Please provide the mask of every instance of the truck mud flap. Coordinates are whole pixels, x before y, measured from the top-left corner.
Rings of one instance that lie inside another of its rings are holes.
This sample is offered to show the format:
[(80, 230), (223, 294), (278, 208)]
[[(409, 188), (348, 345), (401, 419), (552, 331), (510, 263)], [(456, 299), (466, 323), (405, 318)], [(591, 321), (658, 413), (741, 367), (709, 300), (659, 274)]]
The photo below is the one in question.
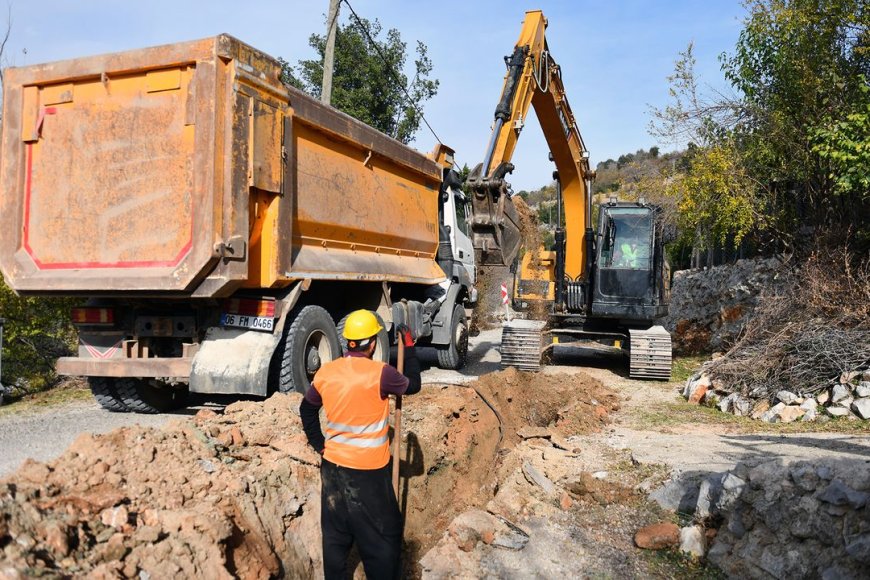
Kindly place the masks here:
[(262, 396), (268, 396), (268, 378), (271, 359), (280, 339), (281, 335), (257, 331), (212, 327), (207, 330), (206, 338), (194, 357), (190, 377), (190, 391), (197, 393), (222, 394), (248, 394)]

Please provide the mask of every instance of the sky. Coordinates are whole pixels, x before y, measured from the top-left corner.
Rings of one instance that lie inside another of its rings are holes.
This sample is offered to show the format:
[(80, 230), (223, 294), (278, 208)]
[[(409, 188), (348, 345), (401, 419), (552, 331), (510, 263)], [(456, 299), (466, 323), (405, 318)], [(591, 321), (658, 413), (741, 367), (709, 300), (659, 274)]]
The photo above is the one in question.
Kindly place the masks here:
[[(526, 10), (541, 9), (548, 19), (547, 39), (552, 56), (561, 67), (567, 95), (594, 164), (656, 145), (664, 152), (686, 144), (659, 143), (648, 132), (651, 107), (664, 107), (669, 101), (667, 79), (679, 54), (693, 41), (699, 84), (721, 90), (726, 87), (717, 57), (724, 52), (733, 52), (745, 13), (740, 0), (539, 0), (533, 3), (514, 0), (442, 0), (436, 3), (413, 0), (349, 0), (359, 16), (380, 21), (384, 29), (397, 28), (411, 49), (418, 40), (427, 45), (434, 68), (432, 77), (441, 81), (437, 96), (423, 106), (426, 118), (442, 141), (456, 150), (456, 160), (471, 167), (482, 161), (505, 72), (503, 57), (513, 51)], [(207, 37), (226, 32), (271, 55), (283, 57), (290, 62), (316, 57), (307, 40), (312, 33), (324, 33), (328, 0), (167, 1), (91, 0), (11, 0), (11, 35), (4, 52), (4, 66), (20, 66)], [(509, 179), (515, 191), (537, 189), (549, 182), (553, 168), (538, 121), (530, 114), (513, 158), (516, 169)], [(431, 150), (437, 139), (422, 125), (411, 145), (425, 153)], [(343, 4), (339, 20), (345, 24), (352, 15)]]

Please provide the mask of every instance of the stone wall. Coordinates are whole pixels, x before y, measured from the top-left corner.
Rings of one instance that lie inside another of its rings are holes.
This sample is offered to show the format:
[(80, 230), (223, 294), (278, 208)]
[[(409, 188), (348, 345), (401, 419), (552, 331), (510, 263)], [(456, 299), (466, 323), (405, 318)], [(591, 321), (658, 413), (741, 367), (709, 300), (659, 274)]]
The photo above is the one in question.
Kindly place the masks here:
[(709, 560), (732, 578), (866, 578), (870, 567), (870, 464), (867, 460), (829, 460), (817, 463), (799, 462), (785, 465), (779, 460), (770, 460), (754, 466), (740, 465), (727, 475), (730, 484), (722, 488), (728, 491), (718, 494), (723, 522), (708, 555)]
[(720, 350), (726, 348), (739, 334), (755, 306), (759, 291), (776, 279), (778, 269), (782, 265), (778, 259), (763, 259), (741, 260), (736, 263), (702, 270), (686, 270), (675, 272), (672, 287), (669, 315), (658, 322), (671, 332), (676, 352), (687, 354)]

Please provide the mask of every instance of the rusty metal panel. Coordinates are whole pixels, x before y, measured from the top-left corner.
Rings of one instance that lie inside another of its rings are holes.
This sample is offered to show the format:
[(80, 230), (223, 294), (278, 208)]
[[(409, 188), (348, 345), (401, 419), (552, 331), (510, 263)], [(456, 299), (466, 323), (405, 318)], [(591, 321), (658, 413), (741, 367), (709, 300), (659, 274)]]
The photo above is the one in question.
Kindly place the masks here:
[(247, 234), (247, 207), (233, 191), (244, 185), (231, 173), (233, 144), (232, 122), (236, 85), (235, 68), (222, 59), (229, 52), (247, 54), (232, 37), (222, 36), (205, 40), (7, 70), (4, 92), (4, 118), (0, 170), (0, 268), (13, 289), (25, 293), (101, 292), (188, 293), (202, 286), (215, 295), (243, 282), (247, 275), (247, 264), (231, 263), (222, 267), (214, 248), (235, 234)]
[(294, 277), (432, 283), (443, 280), (444, 274), (434, 260), (438, 241), (438, 211), (439, 171), (434, 162), (363, 124), (294, 94), (290, 100), (296, 112), (300, 104), (306, 114), (294, 116), (292, 143), (295, 165), (295, 207), (292, 231), (294, 252), (290, 275)]
[(253, 121), (252, 126), (251, 185), (261, 190), (276, 193), (282, 192), (283, 162), (281, 153), (282, 139), (282, 116), (277, 108), (261, 101), (254, 99), (252, 103), (252, 111)]

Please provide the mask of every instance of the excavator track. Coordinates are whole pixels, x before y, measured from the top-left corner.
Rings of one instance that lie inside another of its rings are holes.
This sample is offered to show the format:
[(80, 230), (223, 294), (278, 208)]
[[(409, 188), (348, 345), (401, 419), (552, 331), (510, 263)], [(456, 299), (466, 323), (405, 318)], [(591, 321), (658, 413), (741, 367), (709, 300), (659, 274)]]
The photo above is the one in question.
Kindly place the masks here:
[(649, 379), (670, 380), (672, 361), (672, 346), (670, 334), (661, 326), (654, 326), (646, 330), (630, 329), (630, 378), (637, 379)]
[(503, 326), (501, 345), (501, 367), (506, 368), (512, 366), (525, 371), (539, 371), (541, 367), (541, 361), (543, 336), (542, 331), (546, 323), (541, 321), (516, 319)]

